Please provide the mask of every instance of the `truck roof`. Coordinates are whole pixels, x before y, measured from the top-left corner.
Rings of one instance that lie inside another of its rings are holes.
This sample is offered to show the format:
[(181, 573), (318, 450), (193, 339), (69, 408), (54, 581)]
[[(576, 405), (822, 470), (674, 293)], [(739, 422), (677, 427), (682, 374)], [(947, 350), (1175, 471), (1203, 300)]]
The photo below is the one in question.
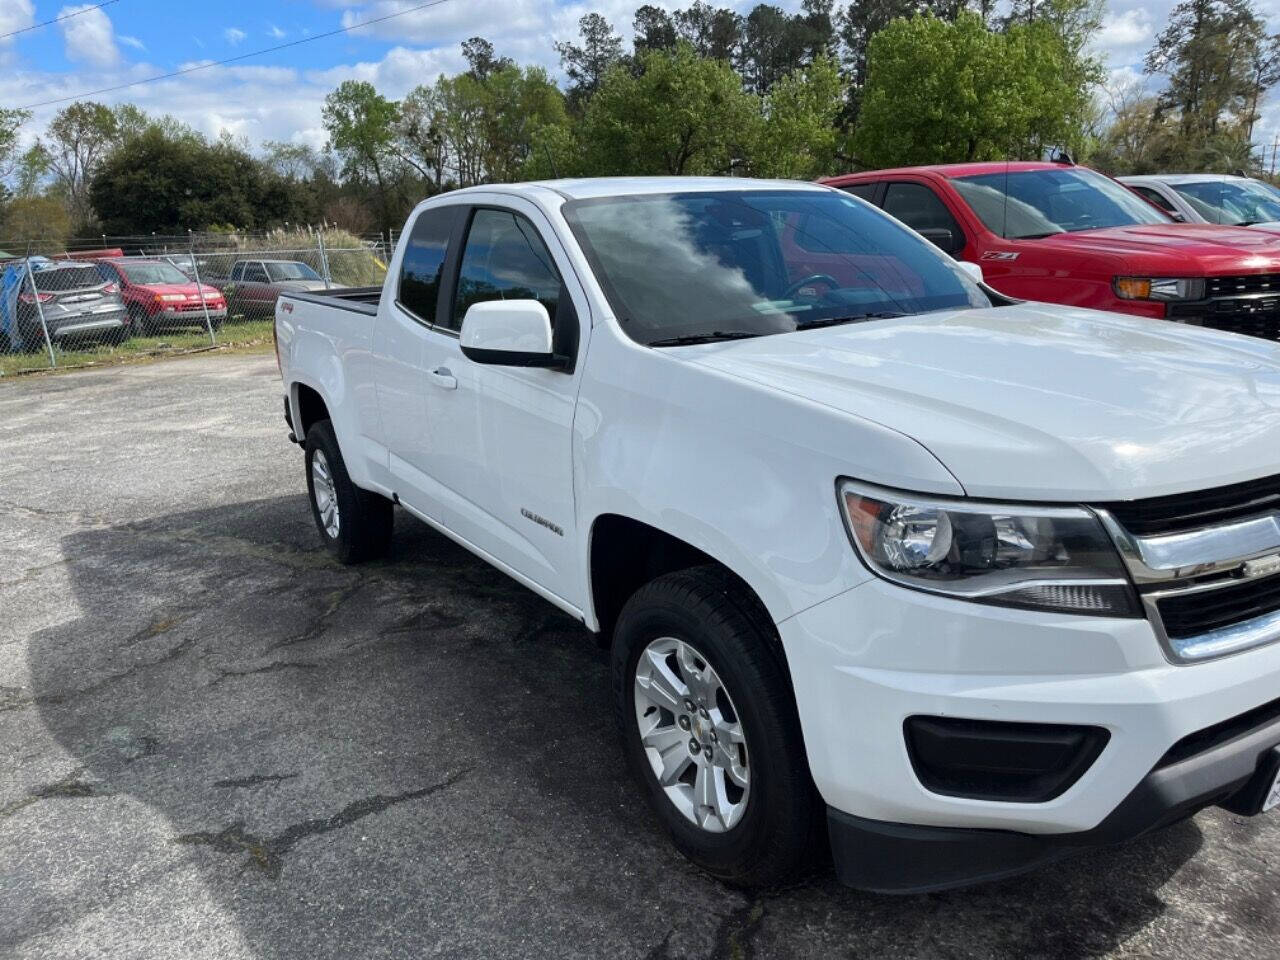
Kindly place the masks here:
[(1072, 169), (1072, 165), (1042, 161), (985, 161), (965, 163), (915, 166), (857, 172), (823, 179), (821, 183), (828, 184), (847, 183), (862, 179), (877, 179), (892, 175), (929, 173), (951, 178), (997, 173), (1060, 169)]
[(538, 189), (550, 190), (568, 199), (583, 199), (616, 196), (734, 190), (765, 189), (811, 190), (824, 189), (819, 185), (788, 180), (773, 180), (732, 177), (603, 177), (596, 178), (560, 179), (513, 184), (485, 185), (468, 188), (457, 193), (494, 191), (528, 193)]

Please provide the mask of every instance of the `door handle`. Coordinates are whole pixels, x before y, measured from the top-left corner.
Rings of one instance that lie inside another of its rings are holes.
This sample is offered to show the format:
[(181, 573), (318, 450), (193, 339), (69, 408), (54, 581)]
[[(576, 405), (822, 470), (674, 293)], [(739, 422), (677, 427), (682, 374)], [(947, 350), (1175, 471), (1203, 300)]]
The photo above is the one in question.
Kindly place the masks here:
[(453, 390), (457, 389), (457, 380), (446, 367), (441, 367), (429, 372), (429, 375), (433, 382), (442, 389)]

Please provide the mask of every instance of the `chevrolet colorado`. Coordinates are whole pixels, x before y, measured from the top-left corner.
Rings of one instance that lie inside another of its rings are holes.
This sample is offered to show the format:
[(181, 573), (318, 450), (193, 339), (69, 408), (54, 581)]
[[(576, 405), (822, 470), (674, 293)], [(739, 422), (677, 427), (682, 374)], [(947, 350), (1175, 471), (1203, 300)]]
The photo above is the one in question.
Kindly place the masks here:
[(1087, 168), (1051, 162), (988, 162), (873, 171), (835, 177), (824, 181), (875, 203), (958, 259), (980, 263), (990, 286), (1009, 296), (1156, 317), (1280, 341), (1280, 235), (1238, 226), (1179, 222), (1113, 180)]
[(307, 486), (320, 537), (343, 563), (386, 553), (396, 504), (566, 611), (611, 644), (612, 691), (625, 754), (657, 816), (683, 854), (714, 875), (742, 886), (770, 886), (798, 873), (829, 843), (840, 878), (855, 888), (919, 892), (1012, 875), (1080, 849), (1132, 838), (1213, 805), (1257, 815), (1280, 798), (1280, 347), (1258, 339), (1086, 309), (1010, 301), (975, 280), (972, 272), (872, 205), (828, 187), (787, 182), (676, 178), (561, 181), (464, 189), (419, 204), (407, 224), (382, 289), (282, 295), (275, 316), (287, 422), (304, 451)]

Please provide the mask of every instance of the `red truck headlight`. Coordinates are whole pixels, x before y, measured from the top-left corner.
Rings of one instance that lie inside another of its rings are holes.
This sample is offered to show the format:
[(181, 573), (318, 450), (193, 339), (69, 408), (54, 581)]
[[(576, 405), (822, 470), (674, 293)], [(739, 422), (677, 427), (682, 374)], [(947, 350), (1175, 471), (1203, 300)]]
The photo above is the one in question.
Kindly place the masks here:
[(1191, 301), (1204, 299), (1204, 280), (1200, 278), (1160, 278), (1116, 277), (1113, 282), (1114, 291), (1121, 299), (1160, 301)]

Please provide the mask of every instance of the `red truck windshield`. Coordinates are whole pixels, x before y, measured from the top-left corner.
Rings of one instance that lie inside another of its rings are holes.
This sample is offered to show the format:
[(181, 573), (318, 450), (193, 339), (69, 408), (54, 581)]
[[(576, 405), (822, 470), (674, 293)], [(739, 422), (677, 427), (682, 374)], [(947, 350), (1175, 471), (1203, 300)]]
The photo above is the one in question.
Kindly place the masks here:
[(1059, 233), (1144, 224), (1170, 223), (1171, 219), (1121, 185), (1095, 172), (1080, 167), (991, 173), (952, 179), (951, 184), (990, 231), (1007, 239), (1034, 239)]

